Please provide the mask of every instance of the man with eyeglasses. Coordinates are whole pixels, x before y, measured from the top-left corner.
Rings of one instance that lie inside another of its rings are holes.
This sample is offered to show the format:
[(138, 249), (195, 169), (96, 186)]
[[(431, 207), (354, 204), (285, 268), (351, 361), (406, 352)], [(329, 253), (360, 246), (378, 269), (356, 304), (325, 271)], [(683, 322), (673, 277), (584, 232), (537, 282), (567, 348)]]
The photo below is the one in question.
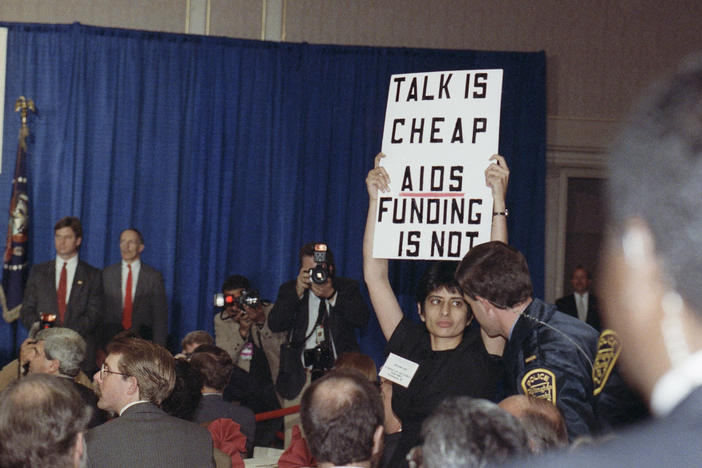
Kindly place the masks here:
[(165, 348), (139, 338), (125, 338), (113, 341), (108, 347), (108, 355), (100, 370), (94, 376), (99, 395), (98, 407), (119, 415), (114, 420), (88, 431), (87, 438), (89, 466), (110, 467), (138, 466), (143, 467), (214, 467), (212, 440), (207, 430), (193, 423), (168, 415), (157, 406), (172, 392), (175, 384), (175, 360)]
[(156, 269), (141, 261), (141, 254), (145, 247), (142, 233), (133, 227), (121, 231), (119, 243), (121, 262), (110, 265), (103, 270), (102, 274), (105, 302), (104, 323), (121, 324), (123, 329), (136, 331), (140, 337), (165, 346), (168, 332), (168, 318), (167, 299), (162, 274)]

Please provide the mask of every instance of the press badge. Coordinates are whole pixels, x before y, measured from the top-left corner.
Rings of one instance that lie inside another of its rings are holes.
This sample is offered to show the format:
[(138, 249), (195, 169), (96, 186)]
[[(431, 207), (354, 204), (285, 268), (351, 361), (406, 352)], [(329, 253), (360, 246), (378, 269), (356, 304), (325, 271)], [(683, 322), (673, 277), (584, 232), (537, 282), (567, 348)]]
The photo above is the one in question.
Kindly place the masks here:
[(251, 360), (253, 356), (253, 345), (249, 340), (244, 346), (240, 353), (240, 358), (244, 360)]
[(419, 364), (390, 352), (390, 354), (378, 375), (392, 382), (407, 388), (415, 374), (418, 368)]
[(324, 329), (322, 325), (317, 325), (315, 332), (315, 341), (317, 345), (319, 345), (324, 342), (325, 338), (325, 336)]

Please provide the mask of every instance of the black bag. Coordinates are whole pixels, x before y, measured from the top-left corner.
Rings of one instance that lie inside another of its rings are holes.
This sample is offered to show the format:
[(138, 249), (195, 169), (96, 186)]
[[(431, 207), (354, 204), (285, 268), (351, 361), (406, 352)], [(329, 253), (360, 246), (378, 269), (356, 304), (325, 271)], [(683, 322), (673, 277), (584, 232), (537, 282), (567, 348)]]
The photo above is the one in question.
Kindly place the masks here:
[(306, 373), (301, 360), (301, 347), (295, 347), (290, 341), (280, 345), (280, 360), (279, 371), (275, 385), (276, 391), (284, 398), (288, 400), (292, 400), (296, 398), (305, 384), (307, 378)]

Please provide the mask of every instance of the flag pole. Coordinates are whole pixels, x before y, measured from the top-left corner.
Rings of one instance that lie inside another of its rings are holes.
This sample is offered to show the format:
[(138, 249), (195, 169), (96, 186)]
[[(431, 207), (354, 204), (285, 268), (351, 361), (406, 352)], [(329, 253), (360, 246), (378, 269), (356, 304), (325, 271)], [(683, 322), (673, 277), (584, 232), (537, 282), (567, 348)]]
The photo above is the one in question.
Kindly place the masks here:
[(30, 112), (36, 112), (33, 100), (20, 95), (15, 104), (15, 112), (20, 112), (21, 124), (18, 139), (17, 157), (12, 186), (12, 193), (10, 201), (9, 218), (5, 252), (4, 253), (2, 287), (0, 291), (0, 303), (5, 321), (12, 324), (13, 334), (13, 355), (16, 351), (17, 323), (22, 303), (26, 276), (28, 247), (29, 213), (29, 199), (27, 191), (27, 170), (26, 166), (29, 131), (28, 118)]

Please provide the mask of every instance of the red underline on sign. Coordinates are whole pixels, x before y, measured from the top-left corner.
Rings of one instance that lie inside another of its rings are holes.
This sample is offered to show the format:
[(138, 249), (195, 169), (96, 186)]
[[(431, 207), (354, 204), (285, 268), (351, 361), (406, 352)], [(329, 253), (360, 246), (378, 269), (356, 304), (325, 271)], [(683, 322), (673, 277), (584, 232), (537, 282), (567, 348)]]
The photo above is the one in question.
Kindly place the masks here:
[(414, 193), (410, 192), (402, 192), (398, 195), (401, 197), (418, 197), (433, 198), (448, 197), (457, 198), (462, 197), (466, 194), (462, 193), (455, 193), (453, 192), (449, 193), (443, 192), (445, 193), (435, 192), (418, 192)]

